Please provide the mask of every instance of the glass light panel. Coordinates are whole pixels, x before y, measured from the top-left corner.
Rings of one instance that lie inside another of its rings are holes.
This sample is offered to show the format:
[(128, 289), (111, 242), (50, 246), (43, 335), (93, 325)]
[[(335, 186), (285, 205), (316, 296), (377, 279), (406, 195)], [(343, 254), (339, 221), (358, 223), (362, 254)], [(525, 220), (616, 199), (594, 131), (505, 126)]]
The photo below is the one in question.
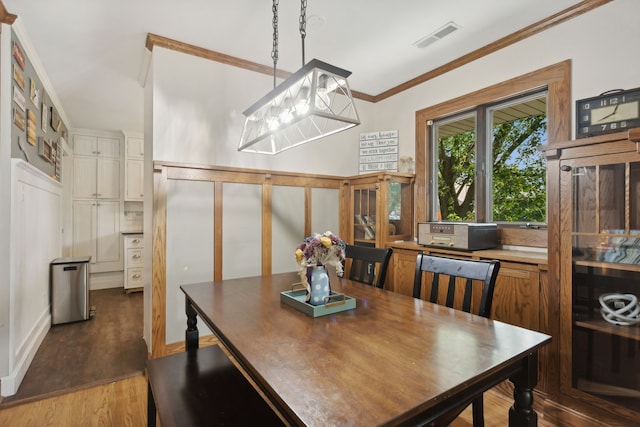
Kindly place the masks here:
[(356, 126), (360, 123), (347, 80), (349, 72), (314, 59), (307, 64), (244, 112), (246, 120), (238, 150), (248, 152), (267, 154), (275, 154), (313, 140)]

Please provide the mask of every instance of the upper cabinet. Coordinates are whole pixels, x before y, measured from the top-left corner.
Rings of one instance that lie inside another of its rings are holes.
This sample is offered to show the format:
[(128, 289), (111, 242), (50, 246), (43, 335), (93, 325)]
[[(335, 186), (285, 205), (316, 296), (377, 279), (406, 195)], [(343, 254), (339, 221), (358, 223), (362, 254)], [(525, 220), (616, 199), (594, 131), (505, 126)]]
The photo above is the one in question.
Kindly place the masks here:
[(73, 193), (75, 198), (120, 199), (120, 139), (116, 138), (82, 135), (74, 135), (74, 186)]
[(126, 145), (125, 170), (125, 201), (143, 201), (143, 181), (144, 149), (144, 140), (140, 137), (126, 136), (125, 145)]
[(348, 179), (349, 189), (348, 193), (350, 214), (348, 219), (349, 227), (348, 243), (353, 244), (380, 247), (384, 247), (386, 243), (401, 240), (412, 240), (414, 227), (413, 214), (413, 188), (415, 179), (413, 174), (407, 174), (386, 172), (360, 175)]

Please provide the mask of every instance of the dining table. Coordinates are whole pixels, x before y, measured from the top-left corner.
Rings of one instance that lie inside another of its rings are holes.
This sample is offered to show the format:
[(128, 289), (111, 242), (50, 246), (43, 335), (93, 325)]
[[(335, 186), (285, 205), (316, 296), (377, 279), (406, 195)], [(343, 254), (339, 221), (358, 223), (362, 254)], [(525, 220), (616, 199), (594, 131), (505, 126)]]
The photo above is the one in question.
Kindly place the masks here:
[(331, 275), (331, 291), (355, 301), (355, 307), (315, 317), (283, 301), (283, 293), (289, 296), (292, 286), (301, 280), (296, 272), (269, 275), (228, 279), (183, 285), (187, 323), (185, 335), (187, 351), (199, 347), (198, 317), (206, 324), (264, 395), (287, 425), (314, 426), (366, 426), (425, 425), (470, 402), (481, 393), (508, 379), (514, 385), (513, 404), (509, 410), (509, 426), (537, 426), (537, 415), (532, 406), (538, 371), (538, 350), (552, 339), (548, 335), (453, 309)]

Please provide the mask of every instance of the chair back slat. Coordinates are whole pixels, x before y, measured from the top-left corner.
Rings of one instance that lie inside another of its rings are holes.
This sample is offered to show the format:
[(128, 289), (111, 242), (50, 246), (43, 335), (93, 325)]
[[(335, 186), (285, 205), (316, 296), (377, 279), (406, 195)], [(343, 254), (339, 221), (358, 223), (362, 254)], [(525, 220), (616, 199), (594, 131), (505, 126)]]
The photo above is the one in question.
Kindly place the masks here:
[(429, 302), (438, 303), (439, 281), (441, 276), (449, 276), (445, 305), (453, 309), (457, 297), (462, 296), (461, 310), (472, 313), (473, 300), (477, 300), (477, 295), (474, 299), (474, 283), (482, 282), (482, 290), (479, 303), (475, 314), (485, 317), (490, 317), (495, 283), (500, 266), (499, 260), (485, 261), (449, 258), (421, 253), (417, 255), (413, 294), (416, 299), (421, 297), (423, 278), (423, 273), (427, 272), (433, 274)]
[(380, 288), (384, 287), (388, 266), (392, 252), (392, 248), (378, 248), (365, 246), (351, 245), (347, 245), (345, 251), (346, 258), (350, 261), (349, 273), (347, 277), (351, 280), (353, 280)]

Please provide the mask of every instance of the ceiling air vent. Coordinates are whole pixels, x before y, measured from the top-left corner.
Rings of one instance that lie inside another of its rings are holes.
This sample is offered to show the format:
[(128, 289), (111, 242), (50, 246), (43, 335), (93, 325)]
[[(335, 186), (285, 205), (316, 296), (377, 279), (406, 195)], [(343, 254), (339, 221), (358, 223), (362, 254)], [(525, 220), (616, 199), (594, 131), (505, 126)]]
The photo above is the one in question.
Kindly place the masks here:
[(433, 43), (452, 33), (460, 28), (456, 23), (451, 21), (446, 24), (440, 28), (429, 35), (413, 43), (413, 45), (419, 48), (424, 48)]

